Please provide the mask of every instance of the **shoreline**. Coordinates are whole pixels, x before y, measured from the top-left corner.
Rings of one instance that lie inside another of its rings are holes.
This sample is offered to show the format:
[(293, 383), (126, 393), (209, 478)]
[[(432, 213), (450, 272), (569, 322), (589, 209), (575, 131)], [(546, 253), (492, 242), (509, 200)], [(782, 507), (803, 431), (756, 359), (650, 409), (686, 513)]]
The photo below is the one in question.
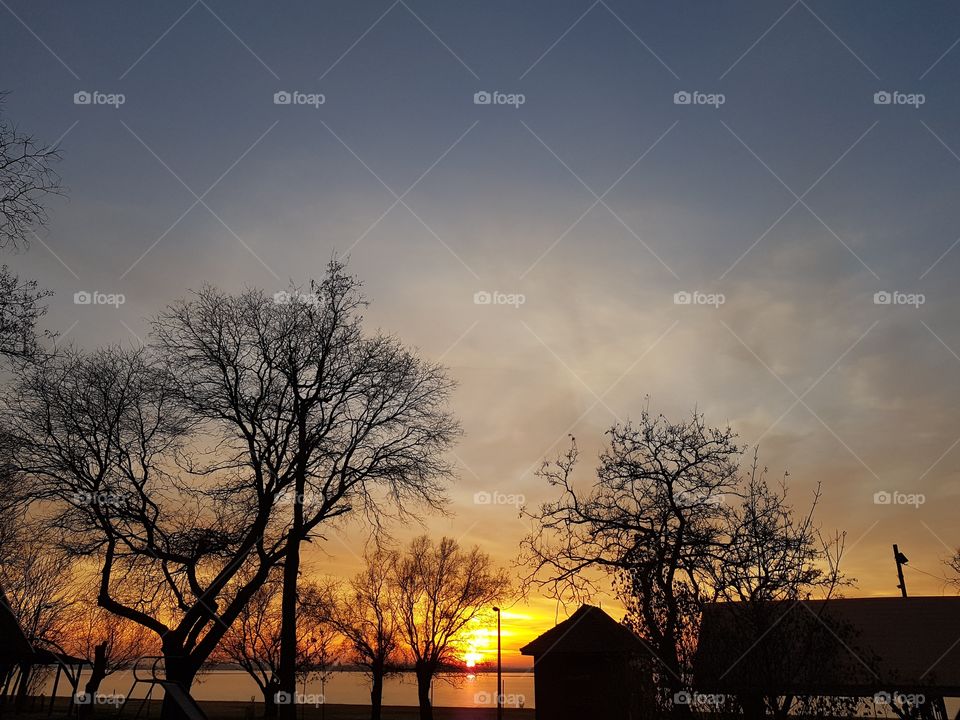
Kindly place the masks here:
[[(209, 720), (258, 720), (263, 718), (263, 702), (239, 701), (206, 700), (197, 702)], [(370, 706), (353, 704), (326, 704), (317, 706), (307, 705), (298, 707), (297, 719), (309, 720), (367, 720), (370, 715)], [(434, 706), (434, 720), (491, 720), (496, 717), (496, 708)], [(34, 696), (27, 699), (22, 712), (16, 712), (10, 700), (0, 707), (0, 717), (47, 718), (49, 697), (44, 696)], [(158, 720), (161, 700), (150, 700), (142, 708), (138, 699), (132, 699), (119, 717), (127, 720), (135, 717), (145, 720)], [(416, 706), (383, 705), (381, 720), (418, 720), (420, 709)], [(504, 720), (533, 720), (535, 713), (534, 709), (503, 708)], [(69, 705), (69, 698), (59, 696), (54, 701), (52, 718), (65, 716)], [(100, 707), (94, 717), (101, 720), (118, 717), (116, 710), (111, 707)]]

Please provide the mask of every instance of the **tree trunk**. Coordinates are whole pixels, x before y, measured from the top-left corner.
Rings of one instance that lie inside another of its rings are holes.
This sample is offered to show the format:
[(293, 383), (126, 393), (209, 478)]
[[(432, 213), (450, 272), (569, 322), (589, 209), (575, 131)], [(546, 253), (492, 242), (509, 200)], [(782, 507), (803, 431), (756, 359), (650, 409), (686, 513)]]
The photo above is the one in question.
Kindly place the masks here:
[(264, 702), (264, 718), (276, 718), (278, 714), (278, 707), (276, 701), (276, 694), (279, 689), (279, 684), (275, 678), (267, 682), (263, 688)]
[(85, 694), (90, 700), (89, 705), (81, 706), (78, 713), (80, 717), (88, 717), (95, 714), (96, 700), (100, 685), (107, 675), (107, 660), (106, 651), (109, 644), (105, 641), (95, 646), (94, 651), (94, 657), (91, 669), (91, 673), (90, 677), (86, 683), (84, 689)]
[(420, 720), (433, 720), (432, 706), (430, 699), (430, 688), (433, 675), (433, 671), (431, 667), (418, 663), (415, 669), (418, 687), (418, 697), (420, 713)]
[(761, 720), (766, 716), (763, 697), (757, 694), (750, 694), (739, 697), (739, 702), (743, 711), (743, 716), (749, 720)]
[(305, 480), (303, 476), (298, 476), (295, 483), (294, 513), (293, 524), (288, 536), (284, 562), (281, 608), (280, 653), (278, 668), (279, 691), (282, 701), (279, 707), (279, 717), (283, 720), (296, 720), (296, 708), (295, 703), (296, 693), (297, 609), (298, 581), (300, 562), (300, 543), (304, 525), (303, 498), (305, 490)]
[[(178, 684), (184, 692), (189, 693), (196, 675), (197, 669), (192, 662), (183, 656), (164, 653), (165, 680)], [(165, 691), (161, 709), (161, 720), (188, 720), (187, 709), (168, 693)]]
[(384, 677), (383, 669), (374, 667), (372, 670), (372, 683), (370, 695), (371, 699), (371, 720), (381, 720), (382, 697)]

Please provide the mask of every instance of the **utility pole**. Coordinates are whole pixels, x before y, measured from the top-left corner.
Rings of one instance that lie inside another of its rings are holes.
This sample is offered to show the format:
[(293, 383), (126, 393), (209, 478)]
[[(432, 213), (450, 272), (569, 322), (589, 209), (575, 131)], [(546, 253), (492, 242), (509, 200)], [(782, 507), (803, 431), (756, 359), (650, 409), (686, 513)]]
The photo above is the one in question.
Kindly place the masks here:
[(497, 720), (502, 720), (503, 713), (502, 669), (501, 654), (501, 611), (499, 607), (493, 607), (497, 614)]
[(904, 577), (902, 569), (903, 565), (908, 563), (908, 559), (904, 554), (899, 551), (897, 544), (893, 544), (893, 553), (897, 568), (899, 583), (898, 587), (901, 591), (902, 597), (907, 598), (907, 593)]

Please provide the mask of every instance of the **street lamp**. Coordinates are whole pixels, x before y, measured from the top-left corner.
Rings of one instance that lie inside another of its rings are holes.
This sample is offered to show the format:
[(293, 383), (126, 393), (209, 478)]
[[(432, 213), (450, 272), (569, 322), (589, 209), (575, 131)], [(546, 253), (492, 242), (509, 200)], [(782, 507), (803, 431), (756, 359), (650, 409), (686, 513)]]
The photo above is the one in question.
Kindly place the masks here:
[(501, 613), (500, 608), (495, 606), (493, 609), (497, 614), (497, 690), (496, 694), (497, 698), (497, 720), (502, 720), (503, 703), (502, 682), (501, 640)]

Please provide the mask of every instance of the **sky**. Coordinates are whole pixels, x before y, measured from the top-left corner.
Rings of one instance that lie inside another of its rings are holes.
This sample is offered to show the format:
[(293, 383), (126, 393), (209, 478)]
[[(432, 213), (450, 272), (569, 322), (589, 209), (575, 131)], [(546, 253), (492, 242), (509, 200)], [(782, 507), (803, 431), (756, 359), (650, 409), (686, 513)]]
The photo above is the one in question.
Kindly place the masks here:
[[(50, 220), (27, 249), (3, 258), (16, 271), (55, 291), (44, 326), (82, 347), (144, 341), (152, 314), (202, 284), (275, 290), (319, 276), (332, 254), (346, 255), (372, 301), (367, 320), (448, 366), (458, 385), (453, 407), (463, 424), (450, 516), (423, 518), (428, 530), (480, 546), (509, 568), (529, 527), (515, 507), (551, 497), (534, 470), (578, 438), (583, 481), (588, 483), (607, 428), (650, 408), (676, 418), (698, 409), (713, 426), (730, 423), (776, 478), (789, 471), (791, 497), (803, 508), (821, 482), (820, 525), (847, 533), (846, 572), (858, 581), (849, 595), (897, 594), (892, 542), (910, 558), (906, 579), (910, 594), (946, 593), (943, 561), (960, 542), (955, 520), (960, 462), (960, 286), (960, 95), (960, 7), (950, 2), (790, 1), (632, 3), (621, 0), (295, 2), (188, 0), (153, 3), (0, 1), (0, 88), (9, 91), (5, 111), (27, 131), (62, 146), (61, 172), (68, 194), (49, 203)], [(517, 662), (516, 648), (568, 612), (535, 596), (504, 613), (507, 662)], [(363, 528), (347, 527), (333, 534), (311, 562), (318, 572), (349, 573), (356, 568)]]

